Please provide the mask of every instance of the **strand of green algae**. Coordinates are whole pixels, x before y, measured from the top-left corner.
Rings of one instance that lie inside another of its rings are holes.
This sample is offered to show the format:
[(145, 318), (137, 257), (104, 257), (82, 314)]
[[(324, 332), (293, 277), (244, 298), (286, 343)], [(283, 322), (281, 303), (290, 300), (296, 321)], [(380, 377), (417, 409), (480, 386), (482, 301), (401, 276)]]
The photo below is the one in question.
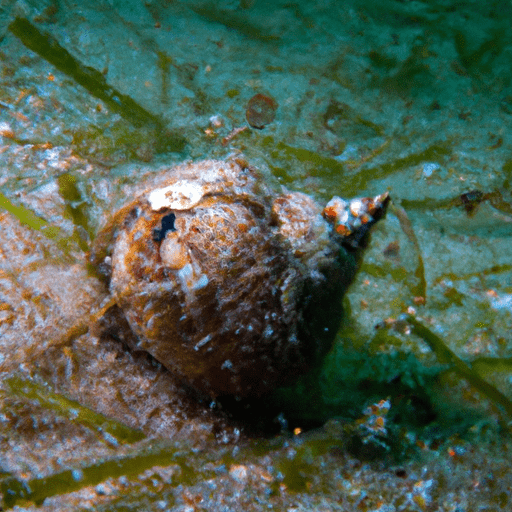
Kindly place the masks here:
[[(411, 315), (404, 315), (403, 318), (412, 328), (412, 332), (424, 340), (436, 355), (440, 363), (448, 363), (452, 365), (459, 375), (463, 377), (475, 388), (487, 396), (499, 409), (505, 418), (512, 419), (512, 403), (507, 396), (479, 376), (477, 372), (472, 368), (470, 364), (465, 362), (461, 359), (452, 351), (451, 351), (443, 340)], [(503, 425), (507, 427), (508, 421), (502, 421)]]
[(72, 78), (94, 96), (100, 99), (136, 126), (152, 125), (160, 131), (163, 127), (162, 123), (159, 118), (146, 110), (128, 96), (121, 93), (107, 83), (104, 76), (95, 69), (84, 65), (75, 58), (50, 35), (46, 33), (42, 33), (31, 23), (25, 18), (18, 17), (8, 25), (9, 30), (28, 48), (52, 64), (58, 69)]
[(138, 475), (155, 466), (164, 466), (177, 465), (179, 469), (179, 481), (174, 484), (192, 484), (200, 479), (212, 478), (214, 471), (201, 469), (208, 461), (194, 460), (194, 467), (191, 466), (191, 453), (190, 449), (181, 450), (175, 446), (165, 445), (161, 446), (145, 448), (137, 454), (103, 460), (85, 467), (66, 470), (46, 477), (25, 481), (12, 477), (5, 479), (0, 486), (4, 498), (3, 505), (5, 510), (12, 508), (18, 503), (28, 501), (40, 506), (46, 498), (62, 494), (67, 494), (79, 490), (84, 487), (96, 485), (108, 479), (115, 479), (123, 476), (128, 477)]
[(146, 437), (143, 433), (102, 415), (61, 394), (55, 392), (39, 383), (15, 376), (4, 380), (3, 383), (7, 386), (10, 396), (19, 397), (33, 401), (44, 408), (52, 411), (74, 423), (80, 424), (97, 433), (107, 442), (111, 444), (130, 444), (141, 440)]
[(15, 204), (6, 196), (0, 192), (0, 208), (4, 209), (17, 218), (23, 224), (33, 230), (38, 231), (47, 238), (55, 241), (57, 245), (63, 252), (68, 261), (74, 259), (71, 255), (71, 246), (77, 241), (75, 236), (67, 237), (61, 228), (54, 226), (44, 219), (38, 216), (32, 211), (24, 206)]

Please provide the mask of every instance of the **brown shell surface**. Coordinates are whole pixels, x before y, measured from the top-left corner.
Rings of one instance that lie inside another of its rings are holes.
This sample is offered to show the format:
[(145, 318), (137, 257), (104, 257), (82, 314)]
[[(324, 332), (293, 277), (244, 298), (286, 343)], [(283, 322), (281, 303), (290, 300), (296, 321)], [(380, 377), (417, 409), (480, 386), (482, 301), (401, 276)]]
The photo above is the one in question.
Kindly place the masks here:
[[(214, 397), (230, 395), (241, 397), (261, 395), (277, 386), (288, 382), (309, 368), (329, 347), (339, 321), (341, 296), (351, 275), (350, 267), (340, 259), (340, 246), (331, 239), (331, 227), (322, 217), (320, 207), (306, 195), (294, 192), (274, 197), (254, 171), (236, 162), (207, 161), (173, 169), (161, 190), (175, 198), (173, 182), (180, 191), (185, 175), (189, 183), (201, 184), (204, 195), (183, 209), (172, 208), (183, 204), (170, 199), (168, 207), (147, 199), (157, 196), (149, 191), (134, 202), (115, 232), (112, 248), (112, 271), (110, 287), (138, 340), (137, 348), (148, 352), (199, 392)], [(170, 217), (174, 224), (163, 234), (162, 227)]]

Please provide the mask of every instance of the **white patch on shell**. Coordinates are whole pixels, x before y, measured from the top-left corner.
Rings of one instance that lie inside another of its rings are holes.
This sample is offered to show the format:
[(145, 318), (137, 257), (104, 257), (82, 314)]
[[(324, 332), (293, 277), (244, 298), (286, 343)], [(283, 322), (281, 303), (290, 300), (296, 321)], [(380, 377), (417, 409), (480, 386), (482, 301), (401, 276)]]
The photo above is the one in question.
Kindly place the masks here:
[(201, 273), (199, 268), (195, 268), (191, 263), (187, 263), (185, 266), (178, 270), (177, 275), (181, 285), (182, 289), (187, 293), (201, 289), (208, 285), (209, 280), (206, 274)]
[(208, 343), (212, 339), (212, 335), (210, 334), (209, 334), (203, 338), (194, 346), (194, 350), (197, 351), (202, 347)]
[(175, 233), (167, 233), (166, 238), (162, 241), (159, 252), (163, 263), (167, 268), (174, 270), (178, 270), (184, 267), (187, 263), (191, 262), (185, 247), (178, 239), (178, 235)]
[(361, 214), (365, 212), (365, 206), (362, 200), (357, 198), (357, 199), (352, 200), (350, 203), (350, 210), (351, 214), (355, 217), (359, 217)]
[(325, 208), (326, 209), (333, 209), (337, 211), (338, 212), (340, 212), (347, 209), (349, 205), (349, 202), (337, 196), (334, 196), (327, 204)]
[(194, 284), (193, 289), (194, 290), (198, 290), (203, 288), (207, 285), (209, 281), (207, 276), (205, 275), (207, 274), (201, 274), (201, 275)]
[(232, 369), (233, 367), (233, 362), (232, 364), (231, 360), (228, 359), (224, 361), (221, 367), (221, 369)]
[(176, 210), (187, 210), (192, 208), (200, 202), (206, 192), (205, 188), (196, 182), (188, 180), (180, 180), (173, 184), (163, 188), (156, 189), (150, 192), (148, 198), (152, 210), (158, 211), (164, 208), (168, 208)]
[(186, 288), (187, 290), (190, 288), (189, 283), (193, 276), (193, 269), (192, 264), (188, 263), (177, 273), (182, 285), (182, 287)]

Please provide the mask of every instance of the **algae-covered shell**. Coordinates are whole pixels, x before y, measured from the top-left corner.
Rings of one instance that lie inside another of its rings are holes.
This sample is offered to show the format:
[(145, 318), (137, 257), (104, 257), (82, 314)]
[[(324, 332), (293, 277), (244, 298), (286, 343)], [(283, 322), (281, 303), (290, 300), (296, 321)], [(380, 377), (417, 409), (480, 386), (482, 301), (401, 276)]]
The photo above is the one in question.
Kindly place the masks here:
[(267, 187), (257, 172), (242, 160), (227, 161), (203, 161), (174, 168), (115, 216), (116, 225), (108, 229), (111, 240), (110, 246), (97, 249), (111, 257), (110, 289), (138, 340), (137, 348), (148, 352), (199, 392), (214, 397), (229, 395), (240, 397), (258, 396), (302, 374), (323, 355), (330, 346), (341, 316), (341, 298), (355, 271), (354, 255), (342, 247), (342, 240), (317, 204), (306, 194), (286, 192), (279, 195)]

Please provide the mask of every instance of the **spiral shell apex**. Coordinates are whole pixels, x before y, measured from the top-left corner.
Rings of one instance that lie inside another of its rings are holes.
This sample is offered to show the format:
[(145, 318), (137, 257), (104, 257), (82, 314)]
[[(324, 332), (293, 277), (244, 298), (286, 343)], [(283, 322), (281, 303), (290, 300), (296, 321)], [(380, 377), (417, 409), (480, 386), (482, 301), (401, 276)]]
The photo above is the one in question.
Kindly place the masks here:
[(144, 349), (200, 393), (213, 397), (230, 395), (240, 397), (259, 396), (278, 386), (289, 382), (305, 371), (329, 349), (341, 317), (341, 298), (355, 271), (354, 257), (343, 248), (332, 224), (322, 214), (322, 209), (308, 195), (288, 192), (279, 195), (266, 186), (257, 172), (243, 161), (206, 161), (180, 166), (166, 173), (123, 210), (111, 232), (111, 242), (106, 252), (111, 255), (110, 289), (138, 340), (136, 349)]

